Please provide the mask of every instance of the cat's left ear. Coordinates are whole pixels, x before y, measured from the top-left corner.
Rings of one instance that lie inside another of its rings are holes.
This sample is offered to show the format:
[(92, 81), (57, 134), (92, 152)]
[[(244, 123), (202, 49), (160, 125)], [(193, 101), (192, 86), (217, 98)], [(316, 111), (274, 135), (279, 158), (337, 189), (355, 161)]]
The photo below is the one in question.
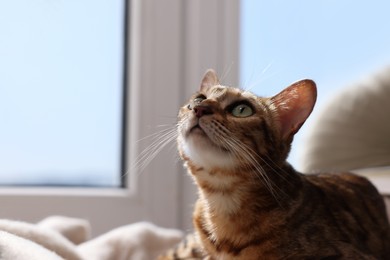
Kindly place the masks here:
[(277, 118), (280, 123), (282, 138), (285, 140), (295, 134), (300, 128), (306, 120), (312, 111), (316, 101), (317, 93), (316, 86), (315, 82), (311, 80), (306, 79), (297, 82), (288, 87), (281, 92), (275, 96), (270, 99), (275, 108), (277, 112)]
[(205, 92), (210, 88), (216, 85), (220, 85), (218, 77), (215, 71), (211, 69), (208, 70), (207, 70), (203, 78), (201, 83), (200, 90), (201, 92)]

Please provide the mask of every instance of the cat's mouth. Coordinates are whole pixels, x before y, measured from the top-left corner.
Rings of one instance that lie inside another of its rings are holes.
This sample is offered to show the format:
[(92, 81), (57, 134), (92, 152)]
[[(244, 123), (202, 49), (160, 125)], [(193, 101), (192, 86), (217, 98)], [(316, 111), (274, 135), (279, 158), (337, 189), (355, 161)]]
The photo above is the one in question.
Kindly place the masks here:
[[(211, 133), (209, 133), (207, 125), (206, 125), (202, 127), (200, 123), (198, 122), (194, 123), (193, 127), (189, 127), (187, 134), (186, 133), (189, 142), (188, 144), (193, 147), (200, 147), (200, 149), (210, 151), (217, 148), (217, 152), (223, 152), (230, 153), (230, 150), (223, 145), (224, 144), (216, 143), (213, 137), (208, 135)], [(204, 155), (204, 152), (200, 153)]]
[(198, 122), (197, 124), (196, 124), (190, 129), (189, 134), (196, 133), (198, 133), (205, 134), (204, 130), (202, 128), (199, 124)]
[(186, 135), (188, 137), (192, 136), (194, 137), (198, 136), (199, 137), (206, 138), (204, 137), (209, 138), (206, 130), (199, 121), (200, 120), (197, 120), (192, 123), (192, 126), (190, 126), (188, 131)]

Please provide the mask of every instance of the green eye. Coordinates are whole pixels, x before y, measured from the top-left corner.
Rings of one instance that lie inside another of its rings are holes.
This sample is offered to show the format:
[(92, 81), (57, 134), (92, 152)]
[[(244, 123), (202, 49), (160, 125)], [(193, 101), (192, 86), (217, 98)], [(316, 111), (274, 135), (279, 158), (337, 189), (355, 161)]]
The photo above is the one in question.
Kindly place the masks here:
[(204, 100), (207, 98), (203, 95), (201, 95), (199, 96), (192, 101), (196, 104), (199, 104)]
[(245, 104), (240, 104), (236, 106), (232, 109), (232, 115), (236, 117), (241, 117), (241, 118), (245, 117), (249, 117), (249, 116), (253, 115), (253, 109), (249, 106)]

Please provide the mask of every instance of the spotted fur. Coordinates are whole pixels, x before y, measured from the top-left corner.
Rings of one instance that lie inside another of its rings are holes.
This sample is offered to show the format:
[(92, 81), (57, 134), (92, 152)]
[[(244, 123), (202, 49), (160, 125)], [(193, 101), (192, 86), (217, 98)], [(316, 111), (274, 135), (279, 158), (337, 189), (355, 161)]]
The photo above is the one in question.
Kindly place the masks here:
[(390, 230), (382, 198), (372, 184), (365, 178), (349, 173), (305, 175), (294, 170), (286, 161), (293, 137), (312, 111), (316, 98), (316, 88), (314, 82), (310, 80), (299, 81), (272, 98), (263, 98), (240, 89), (221, 86), (214, 71), (208, 71), (203, 80), (200, 89), (179, 112), (178, 135), (178, 149), (186, 167), (198, 187), (199, 197), (195, 207), (193, 218), (196, 239), (192, 240), (191, 246), (186, 242), (166, 255), (164, 259), (358, 259), (390, 259)]
[(180, 260), (189, 259), (187, 260), (193, 259), (191, 260), (200, 259), (204, 259), (208, 256), (207, 255), (203, 250), (200, 244), (199, 238), (194, 234), (190, 234), (186, 236), (186, 237), (181, 243), (158, 258), (160, 260)]

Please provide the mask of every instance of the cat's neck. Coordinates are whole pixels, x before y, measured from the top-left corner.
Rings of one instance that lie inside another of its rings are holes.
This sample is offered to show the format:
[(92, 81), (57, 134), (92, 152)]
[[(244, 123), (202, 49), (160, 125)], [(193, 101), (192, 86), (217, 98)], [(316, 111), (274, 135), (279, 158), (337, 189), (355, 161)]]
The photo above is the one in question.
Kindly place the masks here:
[[(194, 213), (194, 224), (207, 250), (212, 250), (216, 247), (222, 246), (226, 241), (230, 241), (233, 248), (239, 251), (251, 244), (264, 239), (275, 230), (276, 227), (284, 225), (289, 206), (294, 204), (293, 201), (299, 199), (302, 182), (301, 175), (293, 170), (287, 163), (274, 168), (263, 167), (264, 169), (263, 176), (257, 175), (253, 170), (239, 171), (207, 170), (201, 167), (189, 167), (189, 171), (192, 175), (197, 183), (199, 191), (199, 196)], [(265, 182), (268, 178), (269, 184)]]
[(281, 207), (283, 208), (288, 206), (291, 200), (294, 200), (296, 196), (302, 181), (300, 175), (289, 164), (285, 163), (277, 166), (271, 167), (264, 166), (262, 172), (255, 169), (237, 169), (233, 170), (215, 169), (208, 169), (201, 167), (190, 166), (189, 171), (195, 180), (199, 190), (199, 199), (203, 201), (204, 206), (211, 215), (231, 217), (235, 215), (251, 213), (254, 208), (259, 211), (263, 210), (268, 212), (273, 209), (277, 210)]

